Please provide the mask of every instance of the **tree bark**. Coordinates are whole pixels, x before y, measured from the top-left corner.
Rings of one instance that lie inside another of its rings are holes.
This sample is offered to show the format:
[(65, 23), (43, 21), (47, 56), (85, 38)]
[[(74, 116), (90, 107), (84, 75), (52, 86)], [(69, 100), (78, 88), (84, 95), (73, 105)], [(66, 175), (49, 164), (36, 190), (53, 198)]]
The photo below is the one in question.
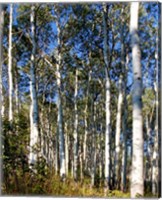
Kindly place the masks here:
[(68, 176), (69, 168), (69, 140), (68, 131), (67, 124), (65, 121), (65, 155), (66, 169), (66, 176)]
[(155, 80), (154, 85), (154, 89), (156, 97), (155, 103), (156, 111), (155, 127), (154, 130), (155, 134), (154, 139), (154, 146), (153, 150), (152, 167), (152, 191), (153, 195), (156, 195), (158, 191), (158, 110), (159, 108), (158, 103), (159, 105), (158, 100), (158, 86)]
[(108, 71), (108, 65), (109, 67), (108, 60), (108, 46), (107, 41), (108, 43), (107, 32), (107, 17), (108, 13), (106, 4), (103, 4), (103, 19), (104, 37), (104, 53), (103, 51), (104, 57), (105, 67), (105, 71), (106, 83), (105, 81), (106, 97), (105, 105), (106, 113), (106, 122), (105, 139), (105, 185), (109, 190), (110, 178), (110, 127), (111, 129), (110, 121), (111, 117), (110, 112), (110, 81)]
[(87, 152), (87, 143), (88, 127), (88, 123), (87, 116), (88, 112), (87, 114), (88, 108), (88, 103), (89, 87), (91, 79), (91, 75), (92, 71), (91, 69), (88, 74), (88, 81), (87, 85), (86, 98), (86, 102), (84, 112), (84, 116), (85, 132), (84, 136), (83, 151), (83, 157), (85, 168), (87, 167), (87, 158), (86, 160)]
[(74, 115), (75, 113), (74, 129), (74, 179), (77, 180), (77, 173), (78, 157), (78, 111), (77, 104), (78, 88), (78, 69), (76, 69), (75, 80), (75, 86), (74, 101), (74, 113), (75, 111)]
[[(57, 56), (56, 72), (57, 86), (57, 98), (58, 116), (58, 123), (59, 141), (59, 152), (60, 170), (60, 176), (64, 182), (65, 178), (66, 171), (65, 168), (65, 153), (64, 140), (63, 123), (62, 103), (61, 90), (61, 74), (60, 70), (61, 64), (61, 54), (60, 50), (61, 50), (60, 31), (60, 26), (58, 20), (58, 15), (57, 18), (56, 22), (57, 32), (57, 43), (58, 41)], [(57, 14), (58, 14), (57, 8), (56, 10)]]
[(39, 144), (39, 132), (38, 113), (38, 105), (36, 87), (36, 77), (35, 70), (36, 66), (35, 63), (36, 49), (35, 30), (35, 7), (36, 6), (32, 5), (31, 10), (30, 23), (31, 21), (31, 30), (32, 48), (31, 58), (30, 73), (30, 95), (31, 99), (30, 112), (30, 148), (29, 161), (29, 165), (33, 165), (36, 163), (37, 159)]
[(13, 73), (12, 66), (13, 68), (12, 63), (12, 34), (13, 18), (13, 4), (10, 4), (10, 16), (9, 20), (10, 18), (9, 27), (9, 40), (8, 55), (8, 70), (9, 86), (9, 119), (10, 125), (12, 128), (13, 114)]
[(92, 151), (91, 156), (92, 154), (91, 163), (91, 186), (92, 188), (95, 184), (96, 167), (96, 125), (95, 127), (96, 121), (96, 103), (97, 105), (96, 101), (92, 100)]
[(131, 5), (131, 9), (130, 28), (131, 38), (132, 50), (133, 72), (133, 80), (134, 78), (132, 95), (133, 103), (133, 153), (132, 164), (131, 185), (131, 198), (134, 198), (139, 195), (142, 196), (144, 195), (144, 183), (143, 178), (144, 180), (143, 169), (143, 127), (142, 106), (142, 85), (141, 62), (140, 58), (141, 56), (140, 48), (139, 44), (138, 27), (138, 16), (139, 2), (132, 2)]
[(123, 93), (122, 89), (123, 85), (122, 82), (123, 84), (123, 79), (122, 74), (119, 78), (119, 90), (118, 103), (117, 110), (116, 127), (115, 144), (115, 183), (118, 190), (120, 185), (119, 179), (120, 173), (119, 171), (120, 167), (119, 158), (120, 160), (119, 156), (120, 152), (121, 152), (120, 143), (121, 125), (122, 110), (123, 98)]
[(127, 75), (128, 69), (129, 57), (130, 56), (126, 55), (126, 63), (125, 65), (126, 67), (124, 71), (124, 82), (123, 80), (124, 86), (124, 90), (123, 88), (124, 94), (123, 93), (124, 99), (124, 115), (122, 120), (123, 136), (122, 154), (122, 166), (121, 183), (121, 189), (124, 191), (126, 191), (126, 184), (127, 168), (127, 121), (128, 113), (127, 108), (128, 110), (127, 99), (127, 93), (126, 89), (127, 85)]

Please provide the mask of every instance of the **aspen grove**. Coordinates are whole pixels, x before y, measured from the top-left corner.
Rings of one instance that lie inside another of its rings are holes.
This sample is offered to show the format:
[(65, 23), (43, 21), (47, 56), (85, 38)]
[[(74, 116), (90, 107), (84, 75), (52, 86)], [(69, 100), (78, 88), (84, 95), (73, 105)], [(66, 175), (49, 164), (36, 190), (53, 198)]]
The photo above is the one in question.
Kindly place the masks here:
[(160, 103), (160, 14), (160, 4), (156, 2), (140, 2), (120, 3), (101, 2), (97, 3), (56, 3), (0, 4), (0, 107), (1, 115), (0, 122), (1, 164), (2, 168), (1, 183), (1, 193), (9, 195), (47, 195), (71, 197), (129, 197), (133, 198), (140, 197), (158, 197), (160, 193)]

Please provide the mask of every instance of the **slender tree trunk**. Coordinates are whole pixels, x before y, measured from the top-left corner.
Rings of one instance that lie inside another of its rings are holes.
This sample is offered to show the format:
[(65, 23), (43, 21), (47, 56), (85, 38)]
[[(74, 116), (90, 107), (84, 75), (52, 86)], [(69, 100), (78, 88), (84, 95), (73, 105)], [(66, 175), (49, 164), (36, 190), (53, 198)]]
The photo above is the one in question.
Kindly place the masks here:
[(36, 84), (35, 63), (36, 49), (35, 30), (35, 19), (34, 21), (35, 15), (35, 7), (36, 6), (32, 5), (31, 10), (30, 23), (31, 21), (31, 30), (32, 48), (31, 58), (30, 75), (30, 95), (31, 99), (30, 112), (30, 146), (29, 163), (30, 165), (34, 165), (36, 163), (37, 159), (38, 150), (39, 144), (39, 132), (38, 113), (38, 106), (36, 88)]
[(123, 143), (122, 147), (123, 145), (122, 152), (122, 167), (121, 184), (121, 189), (124, 191), (126, 191), (126, 180), (127, 172), (126, 174), (127, 170), (127, 119), (128, 115), (127, 110), (128, 109), (127, 104), (127, 94), (126, 90), (127, 84), (127, 75), (129, 59), (129, 57), (127, 54), (126, 58), (126, 62), (125, 66), (126, 65), (124, 80), (124, 91), (123, 89), (124, 93), (123, 95), (124, 97), (124, 115), (122, 120), (123, 134)]
[(155, 124), (154, 133), (155, 131), (154, 142), (153, 155), (152, 166), (152, 191), (153, 195), (156, 195), (158, 191), (158, 112), (159, 108), (158, 103), (158, 86), (155, 80), (154, 85), (154, 89), (156, 97), (155, 105), (156, 107), (156, 117)]
[[(151, 151), (150, 144), (149, 144), (151, 133), (151, 129), (148, 115), (147, 113), (146, 120), (146, 124), (147, 140), (147, 155), (145, 169), (145, 181), (147, 186), (148, 184), (148, 188), (151, 182), (151, 180), (152, 176), (151, 178), (152, 173), (151, 170), (152, 172), (150, 164), (152, 163), (151, 160), (152, 155), (150, 154), (152, 154)], [(149, 190), (151, 189), (150, 187)]]
[(110, 112), (110, 81), (108, 71), (108, 65), (109, 67), (108, 60), (108, 46), (107, 41), (108, 43), (107, 32), (107, 18), (108, 12), (106, 4), (103, 4), (103, 16), (104, 34), (104, 55), (105, 69), (106, 83), (105, 81), (106, 97), (105, 105), (106, 111), (106, 122), (105, 139), (105, 185), (109, 190), (110, 176), (110, 126), (111, 128), (110, 121), (110, 117), (111, 119)]
[(68, 133), (67, 124), (65, 121), (65, 155), (66, 169), (66, 176), (68, 176), (69, 168), (69, 148), (68, 150), (69, 146), (69, 142), (68, 139), (69, 141)]
[(87, 117), (88, 113), (87, 114), (88, 108), (88, 103), (89, 87), (91, 79), (91, 75), (92, 71), (91, 69), (88, 74), (88, 81), (87, 85), (86, 98), (86, 103), (84, 111), (84, 116), (85, 132), (84, 136), (83, 151), (83, 158), (85, 166), (84, 166), (86, 169), (87, 165), (87, 158), (86, 160), (87, 152), (87, 143), (88, 127), (88, 122), (87, 118), (89, 117)]
[(133, 153), (132, 164), (131, 185), (131, 198), (134, 198), (139, 195), (143, 196), (144, 194), (144, 184), (143, 177), (144, 179), (143, 172), (143, 127), (142, 106), (142, 84), (141, 63), (140, 56), (141, 56), (139, 44), (138, 27), (138, 14), (139, 2), (132, 2), (131, 5), (131, 11), (130, 26), (131, 40), (132, 48), (133, 70), (133, 78), (134, 78), (132, 95), (133, 103)]
[(80, 168), (80, 179), (82, 183), (83, 180), (83, 157), (82, 148), (81, 139), (80, 141), (79, 150), (79, 154)]
[(12, 128), (13, 114), (13, 79), (12, 64), (12, 34), (13, 18), (13, 4), (10, 4), (10, 15), (9, 30), (9, 41), (8, 56), (8, 70), (9, 86), (9, 121)]
[(92, 104), (92, 154), (91, 154), (92, 156), (91, 161), (92, 159), (91, 164), (92, 164), (91, 171), (91, 186), (92, 188), (95, 184), (96, 167), (96, 131), (95, 127), (96, 121), (96, 103), (93, 99)]
[(57, 60), (56, 69), (57, 87), (57, 91), (58, 95), (57, 99), (58, 113), (58, 123), (59, 141), (59, 151), (60, 169), (60, 176), (64, 182), (65, 179), (65, 175), (66, 173), (65, 166), (65, 152), (64, 141), (63, 124), (63, 120), (62, 105), (61, 88), (61, 74), (60, 70), (61, 64), (61, 54), (60, 50), (61, 50), (60, 31), (60, 28), (58, 20), (58, 17), (56, 21), (57, 33), (58, 33), (57, 36), (58, 47), (57, 52)]
[(99, 144), (99, 170), (100, 184), (101, 185), (103, 174), (103, 155), (102, 144), (103, 140), (102, 135), (102, 123), (101, 125), (100, 137)]
[(57, 175), (59, 170), (58, 163), (59, 159), (58, 148), (58, 142), (59, 130), (57, 126), (57, 128), (55, 138), (55, 172)]
[(16, 112), (18, 115), (19, 111), (19, 89), (18, 84), (19, 76), (18, 71), (19, 70), (15, 69), (16, 72), (15, 77), (15, 96), (16, 108)]
[[(0, 165), (2, 168), (2, 151), (3, 149), (2, 144), (3, 146), (2, 140), (2, 136), (3, 134), (2, 129), (3, 131), (2, 126), (2, 109), (3, 99), (2, 84), (2, 62), (3, 64), (2, 60), (3, 56), (2, 56), (3, 40), (3, 18), (4, 20), (3, 6), (4, 5), (0, 4), (0, 157), (1, 155), (0, 160)], [(2, 181), (2, 172), (0, 175), (0, 181), (2, 184), (3, 179)], [(0, 195), (2, 192), (0, 187), (0, 189)]]
[(75, 80), (75, 86), (74, 101), (74, 110), (75, 114), (74, 129), (74, 179), (77, 180), (77, 173), (78, 157), (78, 111), (77, 104), (78, 88), (78, 69), (76, 69)]
[(119, 183), (120, 178), (119, 180), (120, 173), (119, 171), (120, 167), (119, 160), (119, 158), (120, 160), (119, 155), (121, 151), (120, 146), (120, 142), (121, 126), (121, 122), (122, 112), (123, 96), (123, 90), (122, 92), (123, 83), (122, 85), (123, 80), (122, 76), (120, 76), (119, 81), (119, 90), (118, 103), (117, 112), (116, 127), (115, 144), (115, 184), (118, 189), (119, 189), (120, 181)]

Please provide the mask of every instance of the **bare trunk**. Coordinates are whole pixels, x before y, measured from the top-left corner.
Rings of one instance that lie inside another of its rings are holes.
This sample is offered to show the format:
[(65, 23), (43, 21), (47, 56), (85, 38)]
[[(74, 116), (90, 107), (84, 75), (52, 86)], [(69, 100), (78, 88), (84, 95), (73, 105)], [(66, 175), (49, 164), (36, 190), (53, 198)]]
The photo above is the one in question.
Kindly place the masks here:
[(110, 81), (108, 71), (108, 46), (107, 41), (108, 43), (107, 32), (107, 15), (108, 13), (106, 4), (103, 4), (103, 11), (104, 15), (103, 16), (104, 34), (104, 55), (105, 69), (106, 83), (105, 81), (106, 97), (105, 105), (106, 113), (106, 122), (105, 139), (105, 185), (109, 190), (110, 176), (110, 126), (111, 128), (110, 121), (110, 117), (111, 119), (110, 112)]
[(30, 75), (30, 95), (31, 99), (30, 112), (30, 146), (29, 163), (30, 165), (34, 165), (36, 163), (37, 159), (38, 150), (39, 146), (39, 130), (38, 125), (39, 127), (38, 120), (38, 106), (36, 88), (36, 83), (35, 64), (36, 47), (35, 34), (35, 23), (34, 19), (35, 13), (35, 6), (32, 5), (31, 10), (30, 23), (31, 21), (31, 30), (32, 48), (31, 58)]
[(69, 139), (68, 134), (67, 124), (65, 121), (65, 155), (66, 169), (66, 176), (68, 176), (69, 168), (69, 153), (68, 144), (69, 144), (68, 137)]
[(120, 76), (119, 81), (119, 90), (118, 103), (117, 112), (116, 127), (115, 144), (115, 183), (118, 189), (120, 184), (119, 179), (120, 174), (119, 170), (120, 168), (119, 159), (119, 155), (121, 151), (120, 146), (120, 139), (121, 129), (121, 125), (122, 109), (123, 100), (122, 83), (123, 79), (122, 76)]
[[(152, 178), (151, 176), (152, 172), (150, 164), (152, 163), (152, 158), (151, 160), (152, 155), (150, 146), (149, 141), (150, 141), (151, 131), (150, 122), (148, 116), (147, 114), (146, 119), (146, 124), (147, 140), (147, 154), (145, 168), (145, 181), (147, 185), (148, 183), (148, 187), (151, 182), (151, 178)], [(149, 190), (151, 189), (150, 187)]]
[(157, 82), (154, 82), (154, 88), (156, 96), (156, 100), (155, 104), (156, 108), (156, 116), (155, 125), (154, 132), (155, 130), (154, 143), (153, 153), (152, 168), (152, 191), (153, 195), (156, 195), (158, 191), (158, 108), (159, 110), (158, 101), (158, 87)]
[(76, 69), (75, 82), (75, 87), (74, 102), (74, 110), (75, 114), (74, 129), (74, 179), (77, 180), (77, 173), (78, 157), (78, 111), (77, 104), (78, 88), (78, 69)]
[(82, 150), (81, 146), (82, 147), (80, 142), (79, 156), (80, 166), (80, 178), (82, 183), (83, 179), (83, 156)]
[(131, 198), (134, 198), (139, 195), (142, 196), (144, 195), (144, 184), (143, 177), (144, 179), (143, 172), (143, 127), (142, 106), (142, 85), (141, 62), (140, 58), (141, 54), (139, 45), (138, 26), (138, 14), (139, 2), (132, 2), (131, 5), (131, 11), (130, 28), (131, 38), (132, 48), (133, 70), (133, 76), (134, 80), (133, 87), (132, 95), (133, 103), (133, 153), (132, 164), (131, 185)]
[(99, 171), (100, 183), (100, 185), (102, 180), (103, 174), (103, 155), (102, 144), (103, 140), (102, 135), (102, 123), (101, 126), (100, 138), (99, 143)]
[(59, 161), (58, 157), (59, 159), (58, 148), (58, 140), (59, 130), (57, 126), (57, 128), (55, 138), (55, 173), (58, 174), (59, 167), (58, 166), (58, 159)]
[(88, 80), (87, 87), (86, 96), (87, 100), (86, 98), (86, 103), (84, 111), (84, 116), (85, 132), (84, 138), (83, 149), (83, 158), (85, 166), (86, 169), (87, 163), (86, 165), (87, 161), (86, 157), (87, 155), (87, 143), (88, 127), (88, 123), (87, 116), (88, 112), (87, 114), (88, 108), (88, 100), (89, 90), (89, 86), (91, 79), (91, 71), (92, 73), (91, 69), (88, 74)]
[(92, 167), (91, 168), (91, 186), (92, 188), (95, 184), (96, 167), (96, 130), (95, 132), (96, 128), (95, 130), (96, 118), (96, 102), (92, 102), (92, 108), (93, 106), (92, 111), (92, 156), (91, 161), (92, 159), (91, 163)]
[(10, 4), (10, 15), (9, 30), (9, 41), (8, 56), (8, 70), (9, 86), (9, 121), (11, 126), (12, 126), (13, 116), (13, 79), (12, 64), (12, 33), (13, 17), (13, 4)]
[(60, 178), (61, 176), (62, 180), (65, 180), (65, 176), (66, 172), (65, 167), (65, 152), (64, 141), (63, 124), (63, 120), (62, 105), (61, 88), (61, 74), (60, 70), (61, 64), (61, 54), (60, 50), (61, 45), (60, 36), (60, 28), (58, 20), (58, 18), (57, 17), (56, 23), (58, 35), (57, 36), (58, 45), (57, 54), (56, 74), (57, 82), (57, 91), (58, 95), (57, 99), (58, 113), (58, 123), (59, 141), (59, 152), (60, 170)]
[(19, 77), (18, 72), (16, 68), (16, 72), (15, 83), (15, 94), (16, 108), (16, 112), (18, 115), (19, 111), (19, 93), (18, 80), (19, 79), (18, 75)]
[(122, 154), (122, 166), (121, 183), (121, 189), (124, 191), (126, 191), (126, 184), (127, 168), (127, 119), (128, 115), (127, 110), (128, 109), (127, 102), (127, 94), (126, 90), (127, 84), (127, 75), (129, 59), (128, 54), (126, 57), (126, 69), (124, 71), (124, 91), (123, 89), (124, 93), (124, 115), (122, 121), (123, 133), (123, 137)]

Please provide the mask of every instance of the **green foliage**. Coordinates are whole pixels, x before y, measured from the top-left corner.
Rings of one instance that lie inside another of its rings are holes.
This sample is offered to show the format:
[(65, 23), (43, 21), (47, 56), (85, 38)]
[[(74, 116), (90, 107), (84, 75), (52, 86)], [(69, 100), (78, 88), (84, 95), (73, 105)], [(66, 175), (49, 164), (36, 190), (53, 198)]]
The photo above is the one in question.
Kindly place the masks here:
[(108, 197), (123, 198), (130, 198), (130, 193), (125, 193), (121, 191), (117, 190), (112, 190), (114, 191), (109, 191), (107, 194)]

